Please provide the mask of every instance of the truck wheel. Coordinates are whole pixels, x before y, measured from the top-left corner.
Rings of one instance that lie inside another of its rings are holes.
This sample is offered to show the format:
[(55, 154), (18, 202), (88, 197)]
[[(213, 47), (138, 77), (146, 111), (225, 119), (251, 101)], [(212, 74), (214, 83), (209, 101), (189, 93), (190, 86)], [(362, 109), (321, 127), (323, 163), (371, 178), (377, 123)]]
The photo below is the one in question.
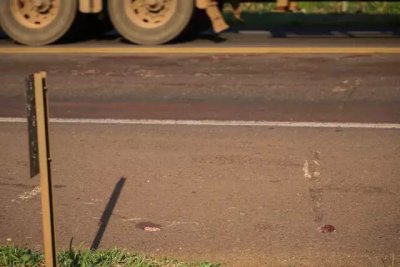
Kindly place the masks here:
[(138, 44), (151, 45), (162, 44), (171, 41), (181, 34), (188, 25), (193, 13), (194, 7), (194, 1), (188, 0), (121, 0), (115, 1), (108, 1), (109, 14), (112, 22), (117, 31), (125, 38), (130, 41)]
[(0, 23), (3, 29), (11, 38), (20, 43), (28, 45), (45, 45), (54, 42), (62, 37), (70, 28), (75, 18), (77, 11), (77, 1), (73, 0), (0, 0)]

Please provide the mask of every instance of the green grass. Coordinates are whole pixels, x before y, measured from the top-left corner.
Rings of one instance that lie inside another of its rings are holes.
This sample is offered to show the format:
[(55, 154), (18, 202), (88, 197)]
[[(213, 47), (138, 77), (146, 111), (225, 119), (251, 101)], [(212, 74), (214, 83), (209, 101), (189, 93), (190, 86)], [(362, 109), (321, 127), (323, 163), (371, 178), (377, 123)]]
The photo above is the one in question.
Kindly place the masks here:
[[(400, 2), (381, 2), (347, 2), (346, 4), (345, 13), (354, 14), (354, 13), (375, 14), (400, 14)], [(342, 6), (343, 2), (337, 1), (333, 1), (325, 2), (314, 1), (316, 2), (298, 2), (298, 5), (301, 10), (306, 13), (315, 13), (319, 14), (334, 13), (343, 12)], [(258, 12), (262, 13), (267, 12), (271, 12), (275, 7), (275, 3), (244, 3), (240, 6), (244, 12)], [(230, 9), (229, 5), (225, 5), (225, 11)]]
[(337, 5), (344, 2), (298, 2), (299, 6), (304, 12), (289, 13), (277, 13), (272, 11), (275, 7), (275, 3), (242, 3), (241, 8), (243, 21), (238, 21), (233, 15), (231, 5), (225, 4), (223, 14), (228, 24), (240, 30), (261, 30), (270, 29), (274, 27), (294, 27), (298, 28), (303, 26), (307, 28), (314, 29), (318, 27), (334, 27), (370, 27), (375, 28), (384, 27), (393, 29), (397, 29), (400, 24), (400, 2), (347, 2), (347, 12), (340, 12)]
[[(201, 267), (220, 267), (220, 264), (214, 264), (206, 262), (196, 263), (188, 263), (164, 257), (165, 258), (156, 258), (137, 253), (131, 253), (124, 250), (115, 249), (105, 250), (98, 250), (94, 251), (90, 250), (72, 249), (58, 252), (58, 257), (59, 267), (69, 267), (80, 266), (84, 267), (95, 266), (124, 266), (147, 267)], [(44, 257), (42, 253), (33, 251), (29, 249), (12, 246), (0, 246), (0, 266), (44, 266)]]

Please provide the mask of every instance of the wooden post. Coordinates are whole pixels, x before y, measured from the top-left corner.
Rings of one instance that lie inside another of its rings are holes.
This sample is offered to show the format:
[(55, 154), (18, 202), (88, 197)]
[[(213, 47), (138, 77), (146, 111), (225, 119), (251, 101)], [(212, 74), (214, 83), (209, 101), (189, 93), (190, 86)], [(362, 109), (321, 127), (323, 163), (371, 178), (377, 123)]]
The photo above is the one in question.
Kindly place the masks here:
[[(36, 141), (38, 164), (38, 169), (40, 177), (41, 198), (42, 210), (43, 238), (44, 243), (45, 263), (45, 267), (53, 267), (57, 266), (57, 256), (55, 242), (54, 214), (52, 194), (51, 170), (50, 165), (51, 161), (49, 143), (48, 116), (48, 108), (46, 86), (46, 72), (40, 72), (33, 75), (34, 95), (33, 101), (34, 105), (30, 105), (29, 100), (28, 86), (30, 77), (27, 80), (27, 97), (28, 123), (33, 125), (34, 130), (29, 130), (29, 133), (36, 132), (37, 136), (29, 136), (30, 145)], [(29, 118), (30, 112), (35, 112), (31, 119)], [(31, 169), (31, 176), (38, 173), (32, 173), (32, 167)], [(36, 157), (31, 155), (31, 166), (32, 164), (32, 158)]]

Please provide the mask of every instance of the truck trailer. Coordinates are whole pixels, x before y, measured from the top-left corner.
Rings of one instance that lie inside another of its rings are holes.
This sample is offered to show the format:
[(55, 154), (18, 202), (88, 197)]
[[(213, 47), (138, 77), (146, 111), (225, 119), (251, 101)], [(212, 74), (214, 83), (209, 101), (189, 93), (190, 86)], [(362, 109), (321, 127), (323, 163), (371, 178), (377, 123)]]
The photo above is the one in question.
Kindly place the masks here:
[[(234, 8), (235, 14), (240, 17), (238, 9), (240, 2), (269, 2), (261, 0), (138, 0), (0, 0), (0, 25), (6, 34), (18, 43), (34, 46), (46, 45), (55, 42), (68, 35), (73, 36), (72, 32), (83, 37), (109, 30), (113, 28), (121, 34), (124, 38), (133, 43), (145, 45), (155, 45), (167, 43), (181, 35), (192, 35), (212, 27), (217, 34), (229, 28), (221, 13), (221, 8), (225, 2), (230, 2)], [(277, 5), (284, 8), (290, 4), (291, 0), (276, 0)], [(89, 28), (86, 18), (96, 16), (104, 20), (91, 20)]]

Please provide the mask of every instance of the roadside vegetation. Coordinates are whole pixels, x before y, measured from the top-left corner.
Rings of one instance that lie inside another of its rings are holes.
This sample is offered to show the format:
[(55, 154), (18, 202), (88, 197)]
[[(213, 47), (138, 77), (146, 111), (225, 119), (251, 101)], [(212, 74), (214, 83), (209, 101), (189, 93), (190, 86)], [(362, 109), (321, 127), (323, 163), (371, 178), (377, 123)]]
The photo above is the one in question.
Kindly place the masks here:
[(233, 13), (232, 6), (228, 4), (224, 6), (224, 16), (228, 24), (240, 30), (271, 30), (275, 28), (283, 29), (292, 27), (298, 29), (304, 26), (306, 28), (316, 30), (320, 27), (329, 27), (337, 29), (364, 29), (369, 27), (376, 30), (383, 28), (397, 29), (400, 22), (400, 2), (349, 2), (298, 2), (299, 12), (274, 12), (275, 3), (241, 3), (241, 20), (238, 20)]
[[(72, 249), (72, 248), (58, 253), (58, 262), (60, 267), (76, 267), (81, 266), (85, 267), (94, 266), (123, 266), (146, 267), (220, 267), (220, 264), (214, 264), (206, 262), (194, 263), (189, 263), (167, 258), (156, 258), (137, 253), (133, 253), (118, 249), (102, 250), (92, 250)], [(0, 246), (0, 266), (28, 266), (44, 266), (44, 255), (40, 252), (36, 252), (29, 249), (12, 246)]]
[[(353, 14), (357, 13), (368, 14), (400, 14), (400, 3), (387, 1), (383, 2), (364, 2), (358, 1), (354, 2), (346, 1), (331, 1), (327, 2), (298, 2), (298, 6), (302, 13), (316, 13), (320, 14), (335, 13), (346, 13)], [(264, 13), (273, 12), (275, 7), (275, 3), (242, 3), (241, 8), (243, 12), (255, 12)], [(229, 5), (225, 5), (225, 11), (230, 9)]]

